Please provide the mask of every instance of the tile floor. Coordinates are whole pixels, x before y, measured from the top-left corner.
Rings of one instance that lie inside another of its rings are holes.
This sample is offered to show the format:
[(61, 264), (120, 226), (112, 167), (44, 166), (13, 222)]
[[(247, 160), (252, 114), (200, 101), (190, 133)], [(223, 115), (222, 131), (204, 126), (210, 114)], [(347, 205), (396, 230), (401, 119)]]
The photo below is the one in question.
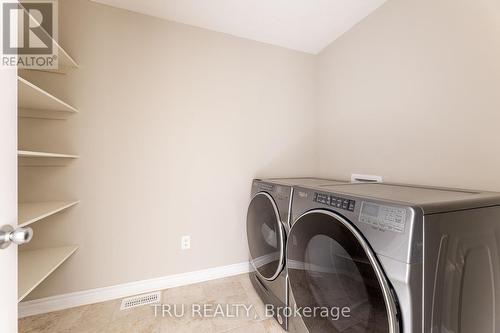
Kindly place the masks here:
[[(177, 317), (173, 316), (161, 316), (160, 307), (155, 317), (155, 308), (147, 305), (120, 312), (120, 300), (109, 301), (41, 315), (24, 318), (19, 321), (19, 333), (26, 333), (168, 333), (172, 332), (181, 333), (187, 332), (240, 333), (250, 332), (255, 333), (266, 332), (275, 333), (284, 332), (274, 319), (265, 318), (265, 308), (252, 286), (247, 274), (181, 287), (163, 290), (161, 304), (184, 304), (185, 315)], [(215, 306), (219, 304), (244, 304), (251, 307), (248, 315), (245, 309), (241, 306), (237, 317), (235, 308), (229, 311), (230, 317), (202, 318), (198, 315), (191, 316), (192, 304), (210, 304)], [(179, 315), (183, 307), (179, 306), (176, 310)], [(174, 314), (173, 307), (170, 312)]]

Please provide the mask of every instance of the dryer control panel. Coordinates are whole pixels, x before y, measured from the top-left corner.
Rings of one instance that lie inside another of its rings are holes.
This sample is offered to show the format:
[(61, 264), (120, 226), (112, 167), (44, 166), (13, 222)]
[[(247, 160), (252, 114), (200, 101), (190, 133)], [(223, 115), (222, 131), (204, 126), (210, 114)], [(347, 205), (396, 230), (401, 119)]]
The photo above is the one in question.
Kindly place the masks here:
[(356, 203), (355, 200), (352, 200), (344, 198), (316, 192), (317, 193), (314, 193), (313, 201), (316, 202), (324, 204), (330, 206), (350, 211), (354, 211)]
[(360, 222), (369, 224), (380, 229), (402, 233), (405, 231), (406, 221), (406, 209), (398, 207), (377, 204), (369, 202), (362, 202), (359, 218)]

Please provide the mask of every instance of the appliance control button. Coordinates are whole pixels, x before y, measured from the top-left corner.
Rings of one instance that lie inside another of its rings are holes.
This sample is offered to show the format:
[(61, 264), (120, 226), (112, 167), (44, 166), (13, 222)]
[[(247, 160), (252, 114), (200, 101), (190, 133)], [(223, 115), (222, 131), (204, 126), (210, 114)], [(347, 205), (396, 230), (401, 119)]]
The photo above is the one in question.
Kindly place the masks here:
[(342, 208), (344, 209), (348, 209), (349, 205), (349, 200), (345, 199), (344, 199), (342, 204)]

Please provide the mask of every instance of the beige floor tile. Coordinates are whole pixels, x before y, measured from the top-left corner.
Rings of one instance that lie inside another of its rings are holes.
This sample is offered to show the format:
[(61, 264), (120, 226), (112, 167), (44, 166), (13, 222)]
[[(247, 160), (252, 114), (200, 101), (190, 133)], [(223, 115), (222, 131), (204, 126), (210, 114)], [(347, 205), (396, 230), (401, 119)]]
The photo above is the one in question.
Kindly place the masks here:
[(249, 277), (249, 274), (236, 275), (236, 278), (238, 278), (248, 297), (250, 302), (254, 307), (257, 313), (261, 319), (271, 319), (272, 317), (266, 316), (266, 312), (265, 305), (262, 301), (260, 297), (255, 290)]
[(80, 309), (80, 311), (76, 314), (66, 316), (63, 320), (60, 321), (57, 327), (59, 333), (80, 333), (103, 332), (111, 321), (114, 313), (119, 306), (119, 301), (110, 301), (89, 305), (74, 309), (74, 311)]
[(207, 333), (214, 333), (215, 331), (213, 325), (210, 321), (201, 321), (199, 322), (195, 322), (191, 324), (178, 326), (176, 325), (162, 325), (160, 332), (163, 333), (192, 333), (190, 332), (196, 333), (200, 332)]
[(161, 304), (179, 304), (190, 305), (194, 303), (203, 303), (206, 299), (206, 295), (202, 284), (194, 284), (190, 285), (168, 289), (163, 291), (162, 295)]
[(232, 277), (238, 280), (246, 292), (254, 292), (254, 289), (251, 281), (249, 277), (249, 274), (243, 274)]
[(272, 319), (262, 321), (258, 322), (255, 322), (248, 325), (243, 326), (224, 332), (225, 333), (282, 333), (286, 332), (279, 324)]
[(275, 319), (269, 319), (262, 322), (267, 333), (279, 333), (286, 332), (278, 323)]
[(228, 330), (248, 325), (261, 320), (253, 305), (246, 294), (238, 294), (240, 295), (226, 296), (222, 295), (218, 298), (209, 300), (216, 306), (223, 306), (224, 316), (218, 316), (212, 319), (216, 332), (224, 332)]
[[(260, 332), (275, 333), (282, 332), (281, 328), (274, 320), (264, 317), (265, 309), (246, 274), (177, 288), (168, 289), (162, 292), (162, 304), (176, 305), (184, 305), (184, 314), (179, 318), (167, 314), (163, 318), (160, 307), (156, 316), (154, 306), (143, 306), (123, 311), (119, 310), (120, 300), (95, 304), (23, 319), (19, 321), (20, 333), (152, 333), (167, 333), (174, 332), (178, 333), (201, 332), (213, 333), (232, 332)], [(222, 306), (223, 315), (210, 315), (204, 318), (192, 313), (192, 304), (208, 304), (213, 311), (217, 305)], [(252, 306), (248, 315), (243, 307), (238, 308), (237, 314), (235, 304)], [(178, 308), (178, 314), (182, 308)]]
[(216, 318), (210, 321), (212, 322), (214, 328), (214, 332), (217, 333), (221, 333), (231, 331), (235, 329), (248, 326), (256, 323), (260, 323), (260, 321), (250, 320), (240, 320), (232, 318), (231, 319), (223, 318)]
[(155, 316), (153, 308), (149, 306), (142, 306), (133, 309), (115, 312), (114, 318), (107, 327), (106, 333), (159, 333), (160, 331), (161, 318)]
[(277, 333), (286, 332), (279, 327), (277, 328), (280, 330), (276, 330), (276, 327), (272, 325), (274, 324), (272, 322), (265, 320), (267, 321), (262, 321), (253, 323), (245, 326), (240, 327), (230, 330), (226, 331), (226, 333)]
[(19, 333), (52, 333), (56, 331), (56, 327), (58, 323), (61, 319), (62, 311), (45, 314), (33, 316), (25, 318), (19, 320)]
[(135, 318), (132, 320), (123, 320), (111, 322), (108, 327), (104, 332), (109, 333), (160, 333), (160, 321), (152, 321), (139, 318)]
[(232, 316), (237, 316), (240, 318), (248, 318), (254, 320), (260, 320), (262, 319), (255, 310), (255, 306), (248, 295), (245, 292), (244, 294), (230, 295), (231, 296), (221, 295), (216, 298), (212, 298), (207, 300), (207, 304), (212, 304), (215, 306), (219, 305), (222, 306), (225, 312)]
[(205, 293), (208, 298), (216, 298), (222, 295), (226, 296), (241, 295), (246, 293), (238, 277), (228, 277), (228, 278), (209, 281), (203, 284), (202, 285), (203, 289)]
[(186, 312), (184, 316), (179, 318), (173, 317), (166, 317), (161, 320), (161, 328), (160, 332), (163, 333), (178, 332), (178, 333), (201, 332), (213, 333), (215, 330), (213, 323), (210, 319), (205, 318), (201, 318), (197, 316), (192, 316), (190, 312)]
[(87, 308), (86, 306), (77, 307), (58, 312), (58, 318), (55, 331), (60, 332), (72, 332), (77, 330), (70, 331), (69, 329), (75, 327), (83, 322), (82, 317)]
[(79, 307), (71, 308), (69, 309), (57, 312), (58, 318), (57, 327), (58, 331), (67, 327), (73, 326), (76, 323), (80, 322), (82, 319), (82, 317), (87, 308), (87, 306), (81, 306)]
[(263, 302), (260, 297), (255, 290), (252, 290), (247, 292), (247, 294), (249, 301), (254, 307), (257, 313), (261, 319), (271, 319), (272, 317), (273, 316), (268, 316), (266, 312), (266, 306)]

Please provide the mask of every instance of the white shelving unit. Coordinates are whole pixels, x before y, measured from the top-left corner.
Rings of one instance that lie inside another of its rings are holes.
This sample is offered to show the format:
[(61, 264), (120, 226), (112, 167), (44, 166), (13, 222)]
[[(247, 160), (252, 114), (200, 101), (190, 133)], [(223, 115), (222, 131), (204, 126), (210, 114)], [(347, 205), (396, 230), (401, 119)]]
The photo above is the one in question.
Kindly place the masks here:
[(74, 107), (49, 93), (32, 83), (21, 77), (18, 77), (18, 98), (19, 116), (24, 117), (46, 118), (53, 119), (63, 119), (73, 114), (78, 113), (78, 110)]
[(66, 202), (60, 201), (54, 201), (50, 202), (35, 202), (19, 203), (18, 208), (18, 227), (24, 227), (58, 213), (71, 207), (79, 203), (79, 201), (70, 201)]
[(51, 248), (37, 250), (23, 251), (19, 251), (18, 261), (19, 271), (18, 294), (18, 302), (23, 299), (41, 283), (63, 263), (78, 249), (78, 246), (67, 246), (63, 247)]
[[(52, 247), (34, 250), (20, 250), (18, 258), (18, 302), (22, 300), (70, 257), (74, 254), (78, 246), (73, 245), (61, 247)], [(18, 99), (19, 117), (51, 119), (64, 119), (79, 112), (76, 108), (48, 92), (41, 87), (23, 78), (18, 75)], [(31, 202), (19, 203), (18, 210), (18, 225), (24, 227), (63, 211), (80, 203), (76, 201), (59, 201)], [(66, 161), (79, 158), (78, 155), (19, 149), (18, 154), (20, 167), (31, 166), (66, 166)], [(40, 70), (46, 72), (66, 74), (70, 69), (75, 69), (79, 66), (74, 60), (59, 44), (55, 39), (51, 38), (54, 47), (57, 51), (59, 70)], [(21, 70), (25, 73), (32, 70)], [(35, 19), (30, 15), (31, 21)], [(47, 35), (46, 31), (42, 31)]]

